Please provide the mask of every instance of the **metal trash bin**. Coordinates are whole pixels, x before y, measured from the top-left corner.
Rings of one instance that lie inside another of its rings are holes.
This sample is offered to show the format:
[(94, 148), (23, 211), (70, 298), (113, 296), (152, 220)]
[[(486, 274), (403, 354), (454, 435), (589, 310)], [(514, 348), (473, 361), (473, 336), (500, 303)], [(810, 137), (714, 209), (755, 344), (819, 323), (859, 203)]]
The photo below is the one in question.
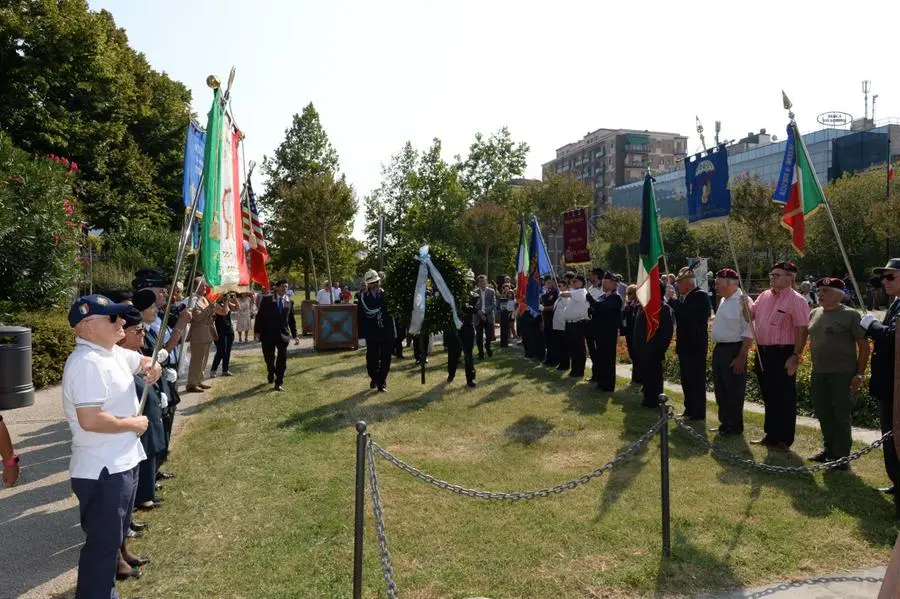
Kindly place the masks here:
[(0, 410), (7, 410), (31, 406), (34, 402), (34, 389), (32, 375), (32, 356), (31, 329), (22, 327), (0, 327)]

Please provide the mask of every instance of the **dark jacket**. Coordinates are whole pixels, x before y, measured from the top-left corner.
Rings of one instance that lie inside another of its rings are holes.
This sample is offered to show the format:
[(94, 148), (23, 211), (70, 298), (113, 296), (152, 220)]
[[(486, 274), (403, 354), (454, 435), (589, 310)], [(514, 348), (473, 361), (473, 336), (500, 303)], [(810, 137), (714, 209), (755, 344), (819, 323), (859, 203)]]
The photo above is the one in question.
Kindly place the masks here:
[(708, 345), (708, 323), (711, 311), (708, 295), (699, 288), (695, 288), (682, 298), (674, 298), (668, 302), (673, 311), (677, 327), (676, 346), (676, 353), (694, 353), (706, 356)]
[(623, 314), (621, 331), (621, 335), (626, 338), (629, 344), (633, 341), (633, 332), (638, 312), (640, 312), (642, 308), (640, 302), (635, 300), (636, 301), (626, 302), (623, 308)]
[(387, 298), (385, 291), (380, 291), (376, 294), (369, 292), (359, 294), (357, 298), (358, 304), (359, 334), (360, 338), (365, 338), (370, 343), (392, 341), (396, 338), (396, 329), (393, 317), (389, 314)]
[[(148, 427), (141, 437), (141, 443), (148, 456), (166, 450), (166, 439), (162, 419), (161, 400), (155, 385), (149, 388), (147, 400), (143, 414), (148, 418)], [(134, 377), (138, 400), (142, 397), (145, 384), (143, 375), (135, 375)]]
[(667, 304), (662, 304), (659, 316), (659, 325), (653, 337), (648, 341), (646, 337), (646, 313), (643, 309), (638, 312), (635, 322), (633, 333), (633, 345), (636, 356), (641, 359), (649, 359), (662, 360), (672, 340), (674, 329), (674, 322), (671, 309)]
[(894, 367), (896, 346), (895, 348), (897, 320), (900, 315), (900, 299), (895, 299), (882, 322), (874, 322), (869, 326), (866, 336), (874, 340), (874, 351), (871, 357), (871, 374), (869, 388), (870, 394), (884, 402), (889, 402), (893, 400), (893, 391), (895, 371)]
[(291, 338), (297, 338), (296, 320), (293, 311), (293, 302), (287, 295), (283, 296), (281, 312), (279, 309), (276, 295), (269, 294), (262, 297), (254, 325), (254, 333), (259, 335), (260, 341), (264, 343), (280, 342), (285, 343), (289, 342)]
[(595, 335), (599, 339), (617, 338), (622, 322), (622, 312), (624, 304), (623, 300), (618, 293), (613, 292), (604, 295), (599, 300), (594, 298), (591, 294), (587, 292), (587, 299), (590, 305), (591, 319), (591, 326)]

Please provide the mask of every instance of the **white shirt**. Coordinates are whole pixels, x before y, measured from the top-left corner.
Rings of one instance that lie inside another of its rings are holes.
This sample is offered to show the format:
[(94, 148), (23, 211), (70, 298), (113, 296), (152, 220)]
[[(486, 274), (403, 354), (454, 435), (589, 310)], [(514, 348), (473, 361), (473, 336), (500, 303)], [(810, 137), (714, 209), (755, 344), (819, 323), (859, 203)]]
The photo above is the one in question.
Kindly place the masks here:
[[(731, 343), (740, 342), (744, 339), (752, 339), (753, 335), (749, 324), (744, 317), (741, 302), (742, 292), (739, 288), (731, 297), (722, 299), (716, 312), (710, 338), (717, 343)], [(751, 306), (754, 302), (748, 298)]]
[(570, 289), (570, 302), (567, 306), (565, 312), (565, 320), (568, 322), (575, 322), (588, 319), (588, 306), (587, 298), (587, 291), (583, 287), (578, 289)]
[(566, 314), (566, 310), (571, 302), (571, 299), (560, 296), (557, 300), (553, 311), (552, 326), (553, 330), (561, 331), (565, 331)]
[(133, 432), (103, 433), (85, 431), (79, 424), (76, 409), (98, 407), (103, 411), (118, 417), (130, 417), (136, 415), (139, 405), (133, 375), (139, 371), (141, 358), (139, 353), (114, 346), (110, 351), (78, 337), (75, 349), (66, 361), (62, 382), (62, 396), (64, 412), (72, 434), (72, 453), (70, 463), (70, 478), (99, 479), (102, 470), (106, 468), (111, 475), (132, 469), (146, 456), (137, 434)]
[(588, 293), (596, 300), (599, 300), (605, 293), (600, 285), (593, 285), (587, 289)]
[(321, 305), (326, 305), (334, 303), (333, 289), (331, 292), (324, 289), (322, 289), (317, 292), (316, 301)]

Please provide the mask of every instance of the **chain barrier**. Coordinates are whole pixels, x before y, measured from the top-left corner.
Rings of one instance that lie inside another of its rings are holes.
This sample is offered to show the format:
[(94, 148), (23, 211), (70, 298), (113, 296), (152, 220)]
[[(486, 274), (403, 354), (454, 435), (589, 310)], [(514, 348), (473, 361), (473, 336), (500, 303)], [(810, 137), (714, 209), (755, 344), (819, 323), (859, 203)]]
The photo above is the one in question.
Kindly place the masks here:
[(582, 476), (557, 485), (553, 487), (521, 492), (494, 492), (471, 489), (444, 481), (425, 473), (394, 456), (375, 442), (371, 442), (372, 450), (398, 468), (416, 478), (440, 489), (447, 490), (460, 495), (482, 499), (514, 502), (546, 497), (564, 492), (585, 484), (602, 475), (631, 457), (643, 448), (659, 431), (667, 422), (667, 417), (661, 417), (656, 423), (630, 446), (618, 454), (609, 462), (603, 466)]
[(381, 502), (375, 465), (375, 459), (373, 451), (373, 443), (370, 439), (367, 444), (367, 458), (369, 478), (376, 532), (377, 542), (379, 547), (381, 563), (389, 599), (397, 599), (397, 589), (394, 579), (394, 573), (386, 536)]
[(758, 462), (751, 458), (726, 450), (711, 442), (703, 435), (687, 424), (679, 417), (673, 417), (679, 429), (683, 431), (715, 455), (746, 469), (755, 469), (770, 473), (783, 474), (811, 474), (846, 467), (850, 462), (858, 459), (881, 446), (892, 435), (891, 431), (886, 432), (882, 437), (871, 444), (845, 457), (813, 466), (800, 466), (794, 467), (780, 466)]

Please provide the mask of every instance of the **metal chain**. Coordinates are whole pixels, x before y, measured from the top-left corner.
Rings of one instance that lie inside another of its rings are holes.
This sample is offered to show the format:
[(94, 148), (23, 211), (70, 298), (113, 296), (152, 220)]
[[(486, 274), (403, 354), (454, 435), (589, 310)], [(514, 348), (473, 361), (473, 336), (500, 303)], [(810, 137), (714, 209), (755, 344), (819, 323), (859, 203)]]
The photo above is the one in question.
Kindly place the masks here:
[(367, 457), (370, 487), (372, 499), (377, 541), (379, 547), (381, 563), (389, 599), (397, 599), (397, 589), (394, 579), (394, 573), (386, 536), (381, 502), (375, 465), (375, 459), (372, 447), (373, 443), (370, 439), (367, 444)]
[(471, 489), (444, 481), (425, 473), (394, 456), (373, 441), (370, 442), (371, 448), (379, 455), (398, 468), (414, 477), (438, 488), (450, 491), (457, 494), (475, 498), (491, 500), (512, 501), (528, 500), (546, 497), (564, 492), (585, 484), (602, 475), (631, 457), (644, 447), (659, 431), (667, 422), (668, 416), (660, 418), (653, 426), (630, 446), (618, 454), (609, 462), (603, 466), (584, 475), (553, 487), (521, 492), (494, 492)]
[(725, 450), (709, 441), (681, 418), (676, 417), (675, 420), (678, 427), (699, 443), (716, 455), (745, 468), (753, 468), (771, 473), (800, 474), (810, 474), (830, 470), (844, 466), (878, 448), (892, 435), (891, 431), (886, 432), (882, 437), (871, 444), (845, 457), (813, 466), (805, 466), (793, 467), (779, 466), (757, 462), (751, 458)]

